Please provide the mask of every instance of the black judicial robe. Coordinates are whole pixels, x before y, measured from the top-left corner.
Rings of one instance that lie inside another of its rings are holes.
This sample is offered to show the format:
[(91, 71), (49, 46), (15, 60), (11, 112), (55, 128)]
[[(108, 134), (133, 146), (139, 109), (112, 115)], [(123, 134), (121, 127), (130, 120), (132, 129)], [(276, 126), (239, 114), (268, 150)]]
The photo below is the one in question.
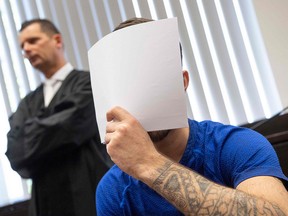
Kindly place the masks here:
[(61, 86), (48, 107), (44, 107), (43, 85), (41, 85), (34, 91), (30, 93), (21, 101), (17, 110), (9, 119), (11, 128), (7, 135), (8, 141), (8, 145), (6, 154), (11, 164), (11, 167), (23, 177), (32, 179), (32, 195), (30, 209), (30, 215), (45, 216), (92, 216), (96, 215), (95, 198), (95, 193), (96, 187), (100, 179), (108, 169), (111, 164), (107, 156), (105, 145), (101, 145), (96, 120), (93, 100), (89, 72), (78, 71), (74, 70), (66, 77)]

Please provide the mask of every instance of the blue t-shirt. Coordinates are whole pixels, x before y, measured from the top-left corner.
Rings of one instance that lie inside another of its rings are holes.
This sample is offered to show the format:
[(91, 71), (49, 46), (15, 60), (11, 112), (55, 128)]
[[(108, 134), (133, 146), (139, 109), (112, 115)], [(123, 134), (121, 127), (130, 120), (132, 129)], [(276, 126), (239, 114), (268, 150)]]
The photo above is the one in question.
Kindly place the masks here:
[[(190, 132), (188, 142), (184, 153), (180, 162), (184, 166), (188, 167), (214, 182), (228, 187), (235, 188), (238, 184), (246, 179), (256, 176), (274, 176), (287, 181), (288, 179), (283, 173), (279, 163), (278, 158), (272, 146), (265, 137), (254, 131), (246, 128), (236, 127), (210, 121), (197, 122), (189, 119)], [(142, 216), (159, 215), (172, 216), (182, 215), (176, 208), (169, 203), (157, 193), (140, 181), (128, 175), (119, 169), (115, 164), (104, 176), (97, 187), (96, 198), (97, 213), (101, 216), (120, 215), (144, 215)]]

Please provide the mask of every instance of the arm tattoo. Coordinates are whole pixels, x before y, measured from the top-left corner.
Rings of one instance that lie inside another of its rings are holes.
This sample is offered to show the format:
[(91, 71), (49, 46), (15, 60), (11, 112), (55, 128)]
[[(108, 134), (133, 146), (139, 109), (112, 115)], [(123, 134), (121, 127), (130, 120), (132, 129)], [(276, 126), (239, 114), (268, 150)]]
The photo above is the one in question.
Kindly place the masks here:
[(242, 216), (251, 215), (277, 215), (285, 216), (285, 214), (276, 206), (267, 201), (252, 196), (238, 190), (233, 189), (221, 186), (208, 180), (200, 175), (192, 171), (175, 164), (172, 162), (167, 162), (161, 169), (157, 170), (160, 174), (156, 180), (152, 184), (153, 189), (161, 195), (182, 212), (186, 215), (244, 215)]

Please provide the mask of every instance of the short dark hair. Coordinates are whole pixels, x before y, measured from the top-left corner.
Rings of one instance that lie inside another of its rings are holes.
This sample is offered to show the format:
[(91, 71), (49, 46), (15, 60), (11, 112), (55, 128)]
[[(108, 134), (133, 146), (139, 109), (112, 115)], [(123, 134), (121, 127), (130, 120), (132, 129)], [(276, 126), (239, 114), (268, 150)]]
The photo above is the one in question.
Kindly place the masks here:
[(35, 19), (34, 19), (23, 22), (19, 31), (20, 32), (21, 32), (27, 27), (33, 24), (38, 23), (40, 25), (41, 31), (46, 33), (48, 35), (60, 34), (60, 32), (57, 28), (50, 20), (46, 19), (43, 19), (37, 18)]
[[(135, 18), (131, 18), (123, 22), (122, 22), (117, 26), (115, 28), (113, 31), (113, 32), (126, 27), (134, 25), (148, 22), (154, 21), (156, 20), (145, 18), (141, 18), (133, 17)], [(180, 42), (179, 41), (180, 49), (181, 63), (182, 65), (182, 60), (183, 56), (182, 51), (182, 46)]]
[(114, 31), (130, 26), (143, 23), (147, 22), (154, 21), (153, 19), (141, 18), (133, 17), (135, 18), (131, 18), (121, 23), (116, 27), (115, 28), (113, 31)]

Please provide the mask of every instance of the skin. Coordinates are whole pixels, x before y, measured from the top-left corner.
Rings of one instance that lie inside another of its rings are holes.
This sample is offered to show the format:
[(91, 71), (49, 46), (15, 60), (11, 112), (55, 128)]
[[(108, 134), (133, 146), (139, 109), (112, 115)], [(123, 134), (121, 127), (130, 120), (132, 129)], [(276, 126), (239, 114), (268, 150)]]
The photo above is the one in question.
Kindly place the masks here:
[(40, 71), (44, 74), (46, 78), (49, 78), (63, 66), (68, 62), (65, 60), (63, 48), (63, 42), (61, 34), (48, 34), (41, 31), (40, 23), (33, 23), (25, 28), (19, 33), (19, 37), (20, 45), (24, 54), (24, 57), (28, 59), (32, 66)]
[[(112, 159), (119, 167), (123, 171), (146, 184), (157, 192), (183, 213), (186, 215), (288, 215), (288, 194), (281, 181), (274, 177), (264, 176), (253, 177), (242, 182), (234, 189), (222, 186), (210, 181), (188, 168), (183, 166), (178, 163), (185, 149), (189, 134), (189, 128), (183, 128), (172, 130), (161, 140), (153, 143), (149, 135), (137, 120), (129, 113), (121, 107), (113, 107), (107, 114), (107, 123), (105, 141), (107, 144), (107, 150)], [(183, 74), (185, 90), (189, 82), (188, 72), (184, 70)]]

